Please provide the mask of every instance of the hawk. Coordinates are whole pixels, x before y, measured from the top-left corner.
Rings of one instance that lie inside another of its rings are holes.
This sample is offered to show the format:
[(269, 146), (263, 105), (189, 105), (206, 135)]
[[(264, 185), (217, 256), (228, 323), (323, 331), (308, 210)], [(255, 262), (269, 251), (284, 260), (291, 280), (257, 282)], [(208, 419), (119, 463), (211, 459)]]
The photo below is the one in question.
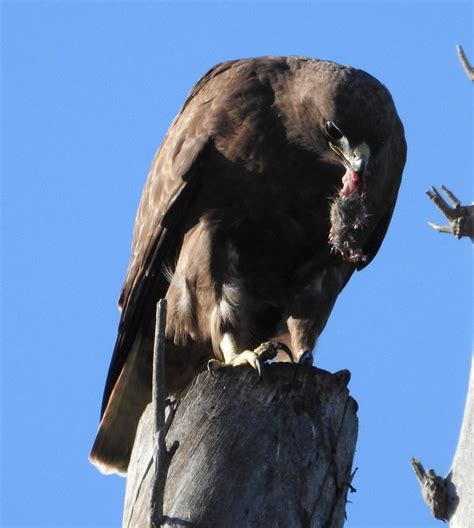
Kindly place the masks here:
[(119, 302), (121, 317), (103, 398), (102, 417), (90, 459), (104, 473), (126, 473), (139, 418), (151, 398), (151, 379), (155, 308), (158, 299), (167, 298), (166, 361), (167, 391), (179, 394), (211, 358), (225, 365), (249, 364), (257, 369), (261, 360), (274, 356), (279, 348), (290, 352), (294, 361), (311, 361), (313, 347), (326, 324), (337, 297), (355, 270), (361, 270), (374, 258), (384, 238), (394, 209), (406, 156), (404, 131), (390, 93), (378, 80), (360, 69), (305, 57), (264, 57), (223, 62), (207, 72), (194, 86), (154, 157), (136, 216), (131, 259)]

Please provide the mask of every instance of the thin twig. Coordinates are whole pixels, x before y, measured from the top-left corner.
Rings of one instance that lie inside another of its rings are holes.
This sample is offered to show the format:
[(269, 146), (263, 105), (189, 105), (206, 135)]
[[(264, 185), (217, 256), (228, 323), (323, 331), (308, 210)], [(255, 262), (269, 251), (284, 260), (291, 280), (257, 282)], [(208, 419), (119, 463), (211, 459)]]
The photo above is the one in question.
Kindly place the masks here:
[(165, 382), (165, 333), (167, 304), (165, 299), (161, 299), (157, 304), (153, 356), (153, 365), (152, 396), (154, 404), (154, 453), (155, 469), (152, 490), (150, 499), (151, 505), (151, 513), (150, 526), (153, 528), (158, 528), (162, 525), (163, 515), (163, 503), (169, 455), (167, 451), (165, 439), (166, 435), (165, 418), (166, 395)]
[(461, 45), (457, 45), (456, 47), (458, 56), (461, 63), (470, 81), (473, 82), (474, 80), (474, 69), (471, 65)]

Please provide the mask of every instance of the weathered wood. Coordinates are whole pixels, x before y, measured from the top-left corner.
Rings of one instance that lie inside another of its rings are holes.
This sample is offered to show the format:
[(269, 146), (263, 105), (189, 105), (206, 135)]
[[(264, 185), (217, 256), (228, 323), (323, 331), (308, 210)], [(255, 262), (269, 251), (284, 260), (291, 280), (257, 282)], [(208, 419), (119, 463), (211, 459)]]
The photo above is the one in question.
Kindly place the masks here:
[[(346, 497), (350, 485), (352, 462), (357, 436), (357, 404), (349, 395), (347, 386), (350, 376), (347, 370), (332, 374), (315, 368), (281, 363), (266, 366), (260, 383), (255, 371), (249, 367), (221, 368), (213, 377), (207, 372), (200, 373), (178, 406), (166, 439), (168, 448), (177, 441), (179, 445), (170, 463), (164, 498), (165, 526), (222, 527), (319, 527), (334, 528), (344, 525)], [(124, 527), (145, 527), (149, 518), (153, 447), (153, 409), (150, 403), (140, 422), (129, 468), (123, 522)]]
[[(452, 484), (451, 494), (453, 510), (450, 514), (449, 522), (450, 528), (463, 528), (469, 526), (474, 526), (474, 357), (471, 361), (470, 377), (461, 431), (451, 471), (448, 476)], [(458, 55), (470, 81), (474, 82), (474, 71), (461, 46), (457, 46)], [(472, 204), (466, 213), (465, 225), (469, 222), (469, 227), (463, 227), (466, 233), (474, 242), (474, 207)]]

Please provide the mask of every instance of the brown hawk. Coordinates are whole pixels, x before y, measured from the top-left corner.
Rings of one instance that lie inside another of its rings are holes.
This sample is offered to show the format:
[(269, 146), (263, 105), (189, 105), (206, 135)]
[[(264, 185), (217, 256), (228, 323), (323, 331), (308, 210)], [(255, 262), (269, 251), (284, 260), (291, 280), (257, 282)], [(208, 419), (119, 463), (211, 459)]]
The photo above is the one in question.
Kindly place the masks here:
[(166, 365), (167, 387), (174, 394), (183, 389), (211, 357), (230, 365), (248, 363), (258, 368), (262, 342), (273, 340), (288, 344), (295, 361), (308, 360), (338, 296), (354, 271), (367, 266), (379, 249), (392, 216), (406, 156), (405, 134), (389, 91), (371, 75), (351, 67), (304, 57), (264, 57), (220, 63), (198, 81), (175, 119), (153, 161), (141, 199), (135, 223), (131, 261), (120, 298), (121, 318), (104, 394), (101, 422), (90, 460), (104, 472), (126, 472), (138, 421), (151, 396), (152, 345), (156, 301), (164, 297), (168, 300)]

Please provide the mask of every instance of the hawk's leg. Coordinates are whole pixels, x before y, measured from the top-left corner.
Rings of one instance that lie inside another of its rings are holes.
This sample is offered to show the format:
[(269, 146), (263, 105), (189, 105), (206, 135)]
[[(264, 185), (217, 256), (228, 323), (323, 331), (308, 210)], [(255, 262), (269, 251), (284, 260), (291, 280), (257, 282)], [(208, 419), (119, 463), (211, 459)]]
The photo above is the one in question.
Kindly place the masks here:
[(277, 355), (280, 349), (289, 356), (291, 361), (293, 361), (292, 355), (290, 349), (283, 343), (271, 341), (264, 342), (260, 346), (253, 350), (246, 350), (239, 352), (235, 338), (229, 333), (225, 333), (219, 345), (224, 357), (224, 363), (212, 358), (208, 363), (208, 370), (212, 373), (215, 368), (219, 368), (223, 366), (236, 366), (248, 364), (258, 372), (259, 377), (261, 377), (261, 365), (265, 362), (274, 359)]
[(319, 318), (316, 314), (311, 319), (302, 318), (298, 318), (290, 316), (287, 321), (288, 328), (291, 338), (291, 345), (295, 355), (296, 361), (300, 364), (313, 365), (313, 351), (318, 337), (322, 331), (323, 324), (320, 323)]
[(287, 324), (289, 334), (291, 338), (291, 348), (298, 363), (312, 364), (313, 356), (312, 352), (319, 336), (324, 329), (337, 297), (343, 286), (354, 269), (354, 263), (343, 261), (336, 265), (332, 265), (320, 270), (309, 279), (304, 287), (292, 300), (287, 309), (288, 313)]

